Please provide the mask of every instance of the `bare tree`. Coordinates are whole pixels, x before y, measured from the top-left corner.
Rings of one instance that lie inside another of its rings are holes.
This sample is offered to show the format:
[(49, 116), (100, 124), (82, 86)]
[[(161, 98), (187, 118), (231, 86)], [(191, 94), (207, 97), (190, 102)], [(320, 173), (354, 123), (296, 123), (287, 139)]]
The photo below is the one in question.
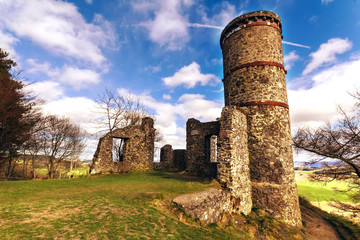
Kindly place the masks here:
[[(148, 117), (155, 118), (149, 114), (139, 98), (129, 95), (122, 96), (108, 89), (105, 89), (105, 93), (96, 99), (97, 105), (97, 112), (101, 117), (96, 121), (98, 125), (100, 130), (99, 132), (108, 132), (112, 133), (115, 129), (122, 128), (129, 126), (133, 126), (140, 125), (143, 118)], [(113, 148), (113, 155), (115, 161), (121, 161), (122, 153), (124, 145), (124, 140), (119, 141), (114, 141)], [(162, 136), (157, 130), (155, 133), (155, 141), (160, 143), (163, 139)]]
[[(357, 101), (354, 105), (352, 111), (346, 112), (339, 106), (338, 109), (341, 117), (337, 122), (332, 124), (328, 123), (314, 130), (307, 128), (299, 128), (293, 138), (293, 145), (297, 151), (307, 151), (314, 157), (306, 164), (313, 164), (322, 162), (322, 169), (316, 172), (318, 174), (311, 175), (311, 179), (321, 181), (342, 180), (346, 179), (351, 182), (348, 192), (350, 198), (356, 202), (360, 201), (360, 103), (360, 95), (358, 91), (353, 95)], [(360, 213), (360, 204), (354, 205), (340, 203), (336, 204), (340, 208), (346, 209), (355, 213)]]
[(47, 165), (49, 178), (53, 179), (56, 172), (60, 164), (67, 158), (69, 158), (75, 155), (79, 155), (85, 146), (83, 134), (79, 126), (75, 125), (71, 122), (69, 118), (60, 118), (52, 115), (45, 117), (45, 118), (43, 127), (39, 133), (40, 148), (42, 153), (47, 156)]
[(96, 99), (97, 107), (97, 112), (101, 117), (96, 121), (99, 127), (101, 132), (107, 131), (108, 132), (112, 132), (118, 128), (122, 128), (128, 126), (140, 125), (143, 117), (149, 116), (144, 106), (139, 99), (132, 96), (131, 95), (121, 96), (108, 89), (105, 89), (105, 93)]

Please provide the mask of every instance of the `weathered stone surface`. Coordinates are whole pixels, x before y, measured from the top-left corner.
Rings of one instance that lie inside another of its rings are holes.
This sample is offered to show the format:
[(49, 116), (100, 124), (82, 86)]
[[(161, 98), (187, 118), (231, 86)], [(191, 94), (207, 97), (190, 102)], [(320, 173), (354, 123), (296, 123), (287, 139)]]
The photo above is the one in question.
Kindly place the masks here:
[(186, 170), (186, 150), (184, 149), (176, 149), (174, 150), (173, 151), (174, 163), (175, 167), (178, 171), (182, 171)]
[[(154, 142), (155, 130), (153, 127), (153, 119), (147, 117), (142, 120), (141, 126), (131, 126), (120, 129), (117, 129), (112, 132), (107, 134), (99, 140), (98, 146), (93, 158), (93, 161), (90, 170), (91, 174), (100, 172), (111, 171), (122, 173), (137, 170), (149, 169), (153, 167), (154, 149)], [(121, 138), (125, 140), (123, 151), (124, 152), (122, 161), (113, 161), (112, 155), (113, 139), (114, 138)]]
[(174, 168), (174, 159), (173, 150), (171, 145), (167, 144), (168, 145), (164, 145), (161, 149), (160, 156), (160, 161), (163, 165), (163, 168), (168, 169)]
[(217, 167), (217, 162), (211, 162), (210, 140), (213, 135), (218, 136), (220, 128), (220, 125), (218, 121), (202, 123), (195, 119), (192, 118), (187, 121), (186, 126), (186, 147), (187, 151), (186, 156), (186, 171), (191, 174), (201, 176), (216, 177)]
[(173, 199), (173, 202), (182, 207), (186, 214), (194, 219), (198, 218), (202, 222), (206, 224), (214, 223), (220, 221), (223, 213), (230, 213), (232, 210), (231, 198), (229, 192), (218, 189), (210, 189), (192, 194), (188, 194), (179, 196)]
[[(266, 11), (258, 11), (243, 15), (230, 22), (221, 35), (221, 44), (223, 53), (225, 106), (246, 106), (247, 140), (253, 206), (267, 210), (273, 216), (295, 226), (301, 226), (301, 219), (297, 191), (295, 183), (291, 142), (289, 114), (287, 107), (287, 100), (285, 71), (282, 67), (284, 62), (283, 57), (281, 38), (281, 20), (276, 14)], [(226, 177), (222, 182), (227, 182)]]
[(247, 214), (251, 212), (252, 205), (250, 173), (249, 166), (248, 141), (247, 134), (247, 123), (245, 114), (239, 110), (234, 106), (227, 106), (223, 108), (221, 115), (218, 154), (218, 172), (217, 177), (223, 188), (229, 190), (233, 203), (233, 208), (234, 212)]

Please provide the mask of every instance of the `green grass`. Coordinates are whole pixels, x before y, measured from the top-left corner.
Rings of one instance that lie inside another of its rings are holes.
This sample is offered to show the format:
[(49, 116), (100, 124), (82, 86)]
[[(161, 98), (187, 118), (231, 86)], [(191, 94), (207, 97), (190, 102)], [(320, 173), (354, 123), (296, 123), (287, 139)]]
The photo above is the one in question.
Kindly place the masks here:
[(346, 190), (347, 186), (347, 183), (343, 181), (333, 181), (326, 184), (317, 182), (313, 182), (308, 180), (298, 180), (297, 183), (299, 195), (305, 197), (308, 201), (327, 202), (335, 201), (346, 202), (351, 202), (346, 192), (338, 191), (336, 190)]
[(248, 236), (239, 230), (226, 231), (215, 226), (204, 226), (197, 224), (193, 226), (182, 223), (172, 214), (159, 210), (158, 203), (163, 201), (168, 202), (175, 196), (186, 193), (199, 191), (211, 187), (211, 183), (200, 182), (183, 176), (158, 172), (151, 172), (147, 173), (134, 173), (123, 175), (108, 175), (73, 179), (28, 181), (0, 181), (0, 239), (147, 239), (240, 239), (242, 235), (246, 240)]

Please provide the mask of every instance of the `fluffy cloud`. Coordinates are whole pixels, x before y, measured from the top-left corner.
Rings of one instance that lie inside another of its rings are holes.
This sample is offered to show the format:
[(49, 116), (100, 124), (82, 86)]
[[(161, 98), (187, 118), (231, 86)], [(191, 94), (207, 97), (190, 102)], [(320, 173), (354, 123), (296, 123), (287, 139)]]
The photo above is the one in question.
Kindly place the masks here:
[[(100, 82), (100, 74), (93, 70), (87, 69), (82, 69), (74, 67), (68, 66), (63, 66), (61, 69), (57, 68), (53, 68), (49, 62), (40, 62), (35, 59), (27, 59), (26, 62), (29, 66), (29, 70), (26, 71), (29, 73), (36, 74), (41, 73), (45, 74), (51, 78), (51, 82), (58, 82), (68, 85), (72, 86), (76, 90), (83, 89)], [(49, 81), (46, 82), (49, 83)]]
[[(202, 17), (202, 21), (206, 24), (218, 26), (220, 26), (221, 29), (227, 25), (237, 14), (235, 6), (225, 1), (223, 2), (222, 2), (218, 5), (216, 7), (218, 14), (216, 14), (211, 17), (209, 17), (202, 9), (201, 13)], [(242, 13), (238, 14), (238, 15), (242, 15), (240, 14)]]
[(290, 53), (284, 56), (285, 68), (289, 70), (290, 68), (291, 70), (292, 65), (300, 58), (299, 55), (296, 54), (296, 51), (291, 51)]
[(40, 82), (36, 82), (28, 85), (27, 88), (29, 90), (33, 93), (34, 93), (41, 98), (46, 100), (55, 99), (63, 95), (64, 91), (64, 90), (60, 85), (60, 83), (52, 81), (44, 81)]
[(74, 122), (81, 125), (84, 128), (89, 130), (89, 124), (92, 120), (96, 118), (97, 115), (94, 110), (96, 104), (93, 100), (83, 97), (77, 97), (73, 98), (67, 97), (61, 99), (49, 102), (43, 106), (43, 110), (45, 114), (52, 114), (60, 116), (65, 116), (70, 118)]
[(196, 84), (199, 83), (203, 86), (207, 85), (208, 84), (220, 82), (219, 78), (213, 74), (202, 74), (198, 63), (194, 62), (189, 65), (182, 68), (173, 75), (174, 76), (162, 78), (163, 83), (167, 86), (172, 88), (178, 86), (183, 85), (187, 88), (191, 88), (195, 87)]
[(24, 38), (29, 39), (44, 48), (54, 53), (72, 57), (81, 61), (99, 66), (107, 61), (101, 52), (100, 48), (114, 43), (116, 36), (110, 23), (105, 20), (99, 15), (95, 16), (93, 23), (87, 23), (74, 4), (62, 1), (48, 0), (14, 0), (12, 1), (0, 0), (1, 5), (0, 12), (1, 17), (0, 22), (0, 27), (8, 30), (14, 33), (20, 38)]
[(198, 94), (184, 94), (178, 99), (179, 105), (181, 108), (181, 115), (185, 121), (189, 118), (195, 118), (205, 122), (209, 121), (213, 121), (218, 117), (220, 117), (222, 108), (221, 104), (214, 102), (215, 101), (206, 100), (204, 95)]
[(96, 72), (92, 70), (86, 69), (82, 69), (71, 67), (65, 67), (63, 72), (59, 75), (59, 81), (67, 84), (73, 86), (75, 90), (79, 90), (86, 87), (90, 84), (96, 84), (100, 82), (100, 75)]
[(236, 16), (236, 7), (225, 1), (215, 7), (218, 14), (209, 17), (202, 6), (198, 5), (198, 11), (201, 16), (202, 23), (190, 23), (188, 20), (187, 15), (183, 13), (193, 4), (193, 0), (170, 0), (166, 1), (156, 0), (140, 0), (132, 2), (132, 6), (135, 11), (143, 13), (143, 14), (152, 19), (143, 22), (139, 25), (146, 27), (149, 32), (149, 37), (152, 41), (157, 43), (162, 47), (164, 47), (168, 50), (181, 50), (190, 39), (188, 28), (190, 27), (199, 28), (222, 29), (228, 22)]
[(326, 63), (336, 62), (336, 54), (341, 54), (351, 49), (352, 47), (352, 42), (347, 39), (335, 38), (331, 38), (333, 39), (329, 39), (327, 43), (325, 43), (321, 44), (319, 49), (317, 51), (310, 54), (311, 58), (312, 58), (309, 64), (307, 65), (302, 74), (304, 75), (308, 74), (322, 66)]
[(149, 38), (153, 41), (157, 43), (162, 47), (164, 47), (168, 50), (178, 50), (182, 49), (185, 44), (189, 39), (188, 28), (187, 29), (188, 23), (186, 16), (183, 13), (183, 9), (192, 5), (192, 1), (186, 0), (171, 0), (167, 1), (156, 0), (152, 1), (137, 1), (132, 4), (134, 10), (141, 12), (146, 13), (150, 11), (153, 12), (154, 18), (150, 20), (142, 23), (141, 25), (145, 26), (149, 32)]
[(12, 59), (16, 58), (16, 52), (14, 48), (13, 47), (19, 40), (11, 35), (7, 33), (2, 32), (0, 28), (0, 43), (1, 49), (9, 53), (9, 54)]
[[(339, 116), (336, 109), (336, 105), (340, 105), (347, 109), (354, 103), (354, 99), (347, 93), (354, 91), (356, 87), (359, 87), (358, 77), (360, 74), (360, 58), (358, 55), (358, 58), (351, 61), (344, 62), (323, 70), (312, 76), (310, 80), (312, 83), (310, 88), (302, 88), (300, 87), (296, 90), (293, 89), (288, 91), (292, 123), (293, 128), (304, 126), (316, 127), (328, 121), (335, 121)], [(306, 75), (303, 78), (296, 80), (300, 82), (306, 82)]]
[(47, 76), (52, 77), (59, 75), (59, 69), (55, 68), (52, 68), (51, 63), (47, 62), (40, 63), (38, 60), (30, 58), (26, 60), (26, 63), (30, 65), (30, 69), (26, 71), (29, 73), (37, 74), (38, 73), (45, 73)]
[(166, 100), (171, 100), (172, 99), (171, 95), (167, 94), (163, 94), (163, 99)]

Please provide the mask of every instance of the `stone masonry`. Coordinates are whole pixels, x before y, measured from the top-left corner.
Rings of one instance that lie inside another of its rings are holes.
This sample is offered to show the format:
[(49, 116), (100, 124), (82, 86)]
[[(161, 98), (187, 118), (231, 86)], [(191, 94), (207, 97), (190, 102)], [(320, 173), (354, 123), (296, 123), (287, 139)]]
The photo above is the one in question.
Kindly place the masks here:
[(174, 160), (173, 160), (175, 168), (176, 169), (181, 172), (182, 171), (186, 170), (186, 150), (184, 149), (174, 149), (173, 152), (173, 156)]
[(162, 163), (163, 167), (163, 168), (167, 169), (171, 169), (175, 167), (174, 164), (174, 156), (173, 149), (171, 145), (167, 144), (161, 148), (160, 157), (160, 163)]
[(187, 149), (186, 158), (186, 171), (191, 174), (201, 176), (216, 177), (217, 171), (217, 162), (211, 162), (211, 155), (215, 153), (211, 151), (211, 137), (219, 135), (220, 128), (220, 124), (218, 121), (202, 123), (194, 118), (192, 118), (187, 121), (186, 126), (186, 151)]
[(218, 156), (219, 162), (217, 172), (217, 178), (225, 190), (229, 191), (233, 206), (232, 211), (238, 213), (242, 213), (247, 214), (251, 212), (252, 205), (250, 173), (249, 166), (248, 140), (247, 133), (247, 126), (246, 115), (240, 110), (246, 111), (247, 109), (238, 110), (236, 106), (227, 106), (222, 109), (220, 127)]
[[(287, 100), (286, 81), (281, 39), (282, 25), (279, 17), (274, 13), (266, 11), (256, 11), (237, 17), (226, 26), (221, 35), (220, 42), (223, 54), (225, 106), (222, 111), (220, 122), (202, 123), (195, 119), (189, 119), (187, 123), (187, 172), (198, 175), (213, 176), (213, 170), (217, 166), (217, 177), (223, 189), (213, 189), (203, 192), (177, 197), (173, 201), (182, 206), (187, 214), (208, 223), (219, 221), (223, 213), (239, 213), (248, 214), (253, 206), (267, 211), (270, 215), (291, 225), (301, 227), (301, 218), (294, 172), (289, 115), (289, 108)], [(215, 148), (213, 142), (217, 142)]]
[(226, 26), (221, 35), (220, 43), (223, 51), (225, 105), (246, 109), (246, 114), (249, 164), (253, 206), (264, 209), (272, 216), (295, 226), (301, 226), (301, 218), (294, 172), (290, 130), (289, 109), (287, 102), (286, 82), (281, 39), (282, 24), (279, 17), (274, 13), (266, 11), (256, 11), (237, 17)]
[[(142, 119), (142, 123), (141, 126), (129, 126), (124, 128), (118, 129), (108, 133), (103, 137), (99, 141), (97, 149), (94, 155), (92, 164), (90, 168), (90, 174), (101, 172), (112, 171), (122, 173), (132, 171), (149, 169), (153, 167), (154, 149), (154, 142), (155, 130), (153, 127), (153, 119), (148, 117)], [(122, 161), (113, 161), (112, 152), (113, 142), (113, 138), (120, 138), (124, 140), (123, 156)]]

